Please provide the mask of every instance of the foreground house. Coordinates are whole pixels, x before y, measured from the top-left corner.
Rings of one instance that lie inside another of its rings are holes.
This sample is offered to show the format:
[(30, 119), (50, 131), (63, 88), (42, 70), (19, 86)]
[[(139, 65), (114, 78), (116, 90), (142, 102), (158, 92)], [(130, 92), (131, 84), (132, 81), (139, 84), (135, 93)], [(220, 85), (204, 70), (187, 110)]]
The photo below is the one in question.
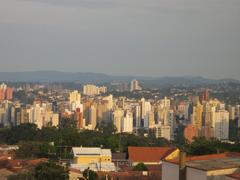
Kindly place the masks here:
[(179, 158), (173, 159), (171, 159), (163, 161), (162, 168), (162, 180), (177, 180), (181, 179), (186, 180), (232, 180), (234, 176), (226, 176), (229, 175), (233, 174), (240, 171), (240, 154), (238, 153), (223, 153), (221, 154), (217, 154), (201, 156), (187, 157), (183, 156), (180, 161)]
[(103, 171), (105, 172), (116, 171), (116, 169), (114, 163), (112, 163), (112, 154), (110, 149), (93, 148), (75, 147), (73, 148), (72, 149), (73, 155), (74, 157), (72, 165), (71, 163), (71, 168), (77, 169), (81, 171), (82, 172), (88, 168), (94, 171)]
[(240, 180), (240, 173), (233, 173), (235, 174), (227, 175), (225, 180)]
[(175, 148), (167, 147), (128, 147), (129, 161), (133, 163), (131, 164), (134, 166), (140, 163), (144, 163), (146, 165), (160, 165), (164, 159), (168, 158), (172, 159), (177, 157), (179, 153), (179, 150)]

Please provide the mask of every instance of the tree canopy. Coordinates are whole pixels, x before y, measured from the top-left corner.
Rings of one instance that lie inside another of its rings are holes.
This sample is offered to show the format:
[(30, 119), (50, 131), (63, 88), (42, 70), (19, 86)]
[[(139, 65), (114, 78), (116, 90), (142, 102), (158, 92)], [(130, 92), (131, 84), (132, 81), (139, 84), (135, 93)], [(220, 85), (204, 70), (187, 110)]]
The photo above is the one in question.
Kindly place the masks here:
[(135, 171), (148, 171), (148, 168), (147, 167), (144, 163), (140, 163), (136, 165), (133, 169)]

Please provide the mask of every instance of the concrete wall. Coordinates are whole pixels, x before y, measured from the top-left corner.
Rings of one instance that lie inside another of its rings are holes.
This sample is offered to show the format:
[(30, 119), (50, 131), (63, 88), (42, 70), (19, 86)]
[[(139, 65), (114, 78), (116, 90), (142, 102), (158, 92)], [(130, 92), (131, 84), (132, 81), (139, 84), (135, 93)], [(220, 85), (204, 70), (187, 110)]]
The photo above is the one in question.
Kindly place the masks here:
[(166, 162), (163, 162), (162, 167), (162, 180), (179, 180), (179, 166), (175, 164)]
[(207, 172), (191, 168), (187, 168), (187, 180), (207, 180)]
[(98, 156), (84, 156), (80, 157), (75, 157), (74, 159), (74, 163), (77, 164), (85, 164), (96, 163), (100, 163), (100, 162), (104, 163), (111, 162), (112, 160), (111, 156), (100, 156), (102, 157)]
[(228, 175), (233, 173), (236, 172), (237, 168), (227, 169), (220, 170), (208, 171), (204, 171), (192, 168), (189, 168), (188, 166), (187, 171), (187, 180), (224, 180), (226, 179), (225, 175)]
[[(234, 174), (232, 173), (236, 172), (237, 168), (228, 169), (209, 171), (205, 171), (188, 167), (187, 168), (186, 180), (233, 180), (230, 178), (226, 179), (228, 178), (224, 175)], [(179, 180), (179, 166), (175, 164), (167, 162), (163, 162), (162, 167), (162, 180)]]

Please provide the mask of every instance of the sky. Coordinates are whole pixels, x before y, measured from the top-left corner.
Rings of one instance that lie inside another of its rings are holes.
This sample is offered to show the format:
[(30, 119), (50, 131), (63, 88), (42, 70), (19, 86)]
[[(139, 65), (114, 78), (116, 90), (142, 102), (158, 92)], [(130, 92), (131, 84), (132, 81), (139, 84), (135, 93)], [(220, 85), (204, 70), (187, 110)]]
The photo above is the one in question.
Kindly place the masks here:
[(240, 79), (240, 0), (0, 0), (0, 72), (6, 72), (48, 70), (54, 70), (70, 72), (93, 72), (117, 75), (135, 75), (161, 77), (166, 76), (202, 76), (210, 78), (231, 78)]

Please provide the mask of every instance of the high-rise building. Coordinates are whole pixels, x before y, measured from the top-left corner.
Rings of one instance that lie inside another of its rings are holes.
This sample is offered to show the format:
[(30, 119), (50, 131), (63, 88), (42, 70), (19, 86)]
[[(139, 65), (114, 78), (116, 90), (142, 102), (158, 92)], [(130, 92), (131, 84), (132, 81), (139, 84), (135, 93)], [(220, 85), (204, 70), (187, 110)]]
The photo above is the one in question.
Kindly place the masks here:
[(213, 104), (204, 101), (203, 107), (202, 120), (202, 130), (201, 135), (209, 139), (210, 138), (214, 137), (214, 129), (215, 123), (214, 116), (215, 118), (216, 107), (214, 106), (211, 105)]
[(98, 87), (100, 95), (101, 94), (103, 94), (107, 92), (107, 87), (105, 86), (100, 86), (102, 87)]
[(169, 109), (165, 108), (160, 108), (158, 111), (158, 124), (169, 125)]
[(41, 129), (43, 127), (56, 126), (56, 128), (59, 124), (59, 114), (52, 111), (52, 105), (49, 103), (35, 103), (34, 105), (30, 105), (26, 107), (20, 107), (20, 111), (18, 113), (17, 109), (13, 109), (17, 115), (15, 115), (16, 120), (17, 122), (16, 124), (18, 125), (24, 123), (32, 123), (36, 124), (39, 129)]
[(70, 93), (69, 96), (69, 101), (71, 108), (72, 111), (74, 111), (81, 106), (81, 95), (78, 91), (74, 91)]
[(134, 116), (136, 124), (136, 127), (139, 128), (141, 127), (141, 106), (140, 105), (136, 105), (135, 107)]
[(84, 85), (83, 90), (83, 94), (88, 96), (92, 96), (106, 93), (107, 91), (107, 87), (103, 86), (99, 87), (95, 85), (91, 84), (86, 84), (88, 85)]
[(121, 109), (116, 109), (113, 113), (113, 122), (117, 129), (117, 132), (120, 133), (122, 132), (122, 123), (124, 116), (124, 111)]
[(80, 130), (81, 129), (85, 127), (85, 122), (83, 118), (83, 108), (77, 108), (75, 114), (74, 113), (74, 118), (77, 124), (77, 126)]
[(132, 133), (133, 131), (133, 116), (132, 112), (128, 111), (127, 112), (126, 110), (125, 115), (122, 122), (122, 132), (128, 133)]
[(4, 83), (3, 82), (0, 86), (0, 101), (7, 100), (12, 100), (13, 98), (13, 89), (9, 87), (6, 87), (8, 86)]
[(76, 91), (71, 92), (69, 96), (69, 99), (70, 103), (78, 102), (81, 103), (81, 95), (78, 91), (74, 90)]
[(237, 118), (240, 118), (240, 105), (237, 105), (235, 108), (235, 114)]
[(97, 95), (101, 92), (99, 92), (99, 88), (96, 86), (92, 84), (86, 84), (88, 85), (84, 85), (83, 90), (83, 94), (88, 96), (92, 96)]
[(139, 85), (139, 81), (135, 80), (132, 80), (130, 84), (130, 89), (131, 91), (135, 91), (142, 90), (141, 86)]
[(148, 116), (149, 120), (149, 127), (150, 129), (154, 128), (155, 124), (155, 120), (154, 111), (150, 111), (149, 114), (149, 118)]
[(192, 124), (196, 127), (199, 132), (200, 133), (202, 129), (202, 121), (203, 117), (202, 119), (203, 110), (203, 106), (199, 103), (197, 105), (193, 107), (192, 122)]
[(228, 140), (229, 138), (229, 112), (225, 110), (220, 110), (216, 112), (215, 123), (215, 137), (220, 140)]
[(161, 108), (165, 108), (170, 109), (171, 104), (171, 100), (166, 97), (163, 98), (165, 99), (161, 99), (160, 102), (160, 106)]
[(0, 122), (3, 126), (8, 127), (9, 127), (11, 126), (11, 122), (9, 120), (11, 115), (10, 111), (11, 113), (10, 109), (11, 111), (11, 106), (12, 106), (10, 102), (6, 101), (0, 104)]
[(229, 118), (230, 120), (234, 120), (236, 116), (236, 108), (234, 106), (230, 106), (229, 104), (228, 108), (229, 114)]
[(195, 126), (194, 126), (190, 124), (186, 126), (184, 130), (184, 136), (191, 144), (193, 142), (194, 138), (198, 136), (198, 131)]
[(170, 130), (170, 126), (166, 126), (156, 125), (154, 129), (155, 134), (156, 138), (166, 138), (164, 139), (170, 140), (171, 138)]
[(202, 92), (201, 99), (200, 97), (201, 102), (206, 102), (210, 100), (209, 90), (207, 89), (206, 89)]
[(97, 116), (96, 107), (95, 109), (94, 105), (91, 105), (89, 112), (89, 117), (90, 123), (92, 127), (93, 131), (96, 127), (97, 123)]
[(141, 117), (143, 120), (144, 124), (144, 128), (149, 128), (149, 113), (151, 112), (152, 108), (151, 103), (147, 101), (143, 98), (141, 100)]

